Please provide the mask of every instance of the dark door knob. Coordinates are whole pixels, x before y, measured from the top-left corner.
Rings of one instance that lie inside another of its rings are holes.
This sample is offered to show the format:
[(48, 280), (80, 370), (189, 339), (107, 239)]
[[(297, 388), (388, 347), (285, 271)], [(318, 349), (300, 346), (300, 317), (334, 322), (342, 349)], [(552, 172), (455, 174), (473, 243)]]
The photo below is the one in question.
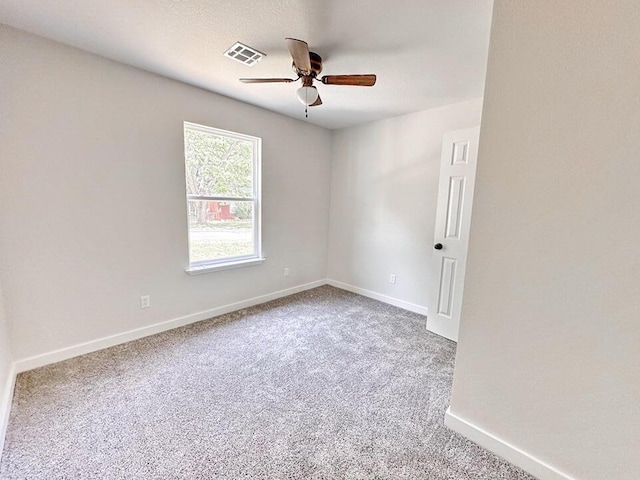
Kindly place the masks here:
[(443, 249), (443, 245), (440, 243), (438, 243), (434, 245), (434, 249), (439, 250)]

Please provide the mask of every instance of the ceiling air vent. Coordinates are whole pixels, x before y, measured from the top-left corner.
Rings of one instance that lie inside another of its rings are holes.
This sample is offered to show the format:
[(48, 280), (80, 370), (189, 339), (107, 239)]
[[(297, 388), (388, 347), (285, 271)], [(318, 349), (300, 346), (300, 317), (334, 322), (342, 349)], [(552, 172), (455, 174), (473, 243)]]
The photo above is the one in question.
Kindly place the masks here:
[(239, 42), (237, 42), (225, 52), (224, 55), (241, 63), (248, 66), (253, 66), (263, 58), (263, 57), (267, 55), (255, 49)]

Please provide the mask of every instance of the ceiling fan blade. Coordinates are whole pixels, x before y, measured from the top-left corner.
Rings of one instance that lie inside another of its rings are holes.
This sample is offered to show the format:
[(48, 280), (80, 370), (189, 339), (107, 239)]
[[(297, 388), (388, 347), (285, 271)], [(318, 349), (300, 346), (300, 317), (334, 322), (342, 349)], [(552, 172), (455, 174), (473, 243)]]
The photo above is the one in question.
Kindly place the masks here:
[(309, 51), (307, 42), (291, 38), (286, 38), (287, 46), (296, 68), (300, 71), (310, 73), (311, 71), (311, 67)]
[(365, 74), (363, 75), (333, 75), (323, 76), (321, 80), (323, 84), (334, 85), (366, 86), (371, 86), (375, 85), (376, 81), (376, 74)]
[(286, 78), (242, 78), (239, 80), (243, 83), (289, 83), (297, 80)]
[(320, 95), (318, 95), (318, 97), (315, 102), (308, 106), (310, 106), (310, 107), (322, 105), (323, 102), (322, 101)]

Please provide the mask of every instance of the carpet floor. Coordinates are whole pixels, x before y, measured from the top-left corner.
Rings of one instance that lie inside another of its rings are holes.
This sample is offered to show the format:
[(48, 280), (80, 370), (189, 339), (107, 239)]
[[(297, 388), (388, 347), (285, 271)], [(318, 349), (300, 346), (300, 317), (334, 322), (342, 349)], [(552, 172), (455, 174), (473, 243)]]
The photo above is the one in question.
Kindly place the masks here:
[(444, 427), (443, 418), (450, 396), (456, 344), (427, 332), (422, 316), (327, 286), (42, 368), (19, 375), (0, 470), (2, 479), (508, 479), (529, 480), (534, 478)]

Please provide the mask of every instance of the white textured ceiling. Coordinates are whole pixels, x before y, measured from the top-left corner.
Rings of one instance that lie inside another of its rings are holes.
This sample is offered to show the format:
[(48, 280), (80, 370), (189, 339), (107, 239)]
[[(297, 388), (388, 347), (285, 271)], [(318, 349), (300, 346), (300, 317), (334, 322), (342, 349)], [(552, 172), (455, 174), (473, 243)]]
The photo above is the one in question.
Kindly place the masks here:
[[(294, 77), (284, 37), (303, 38), (324, 60), (324, 74), (376, 73), (378, 82), (372, 88), (317, 85), (325, 104), (309, 109), (309, 122), (334, 129), (471, 99), (482, 96), (493, 0), (58, 0), (0, 0), (0, 22), (125, 63), (303, 120), (305, 108), (296, 99), (295, 91), (300, 84), (241, 84), (239, 77)], [(247, 67), (223, 56), (223, 52), (237, 40), (268, 54), (255, 67)]]

